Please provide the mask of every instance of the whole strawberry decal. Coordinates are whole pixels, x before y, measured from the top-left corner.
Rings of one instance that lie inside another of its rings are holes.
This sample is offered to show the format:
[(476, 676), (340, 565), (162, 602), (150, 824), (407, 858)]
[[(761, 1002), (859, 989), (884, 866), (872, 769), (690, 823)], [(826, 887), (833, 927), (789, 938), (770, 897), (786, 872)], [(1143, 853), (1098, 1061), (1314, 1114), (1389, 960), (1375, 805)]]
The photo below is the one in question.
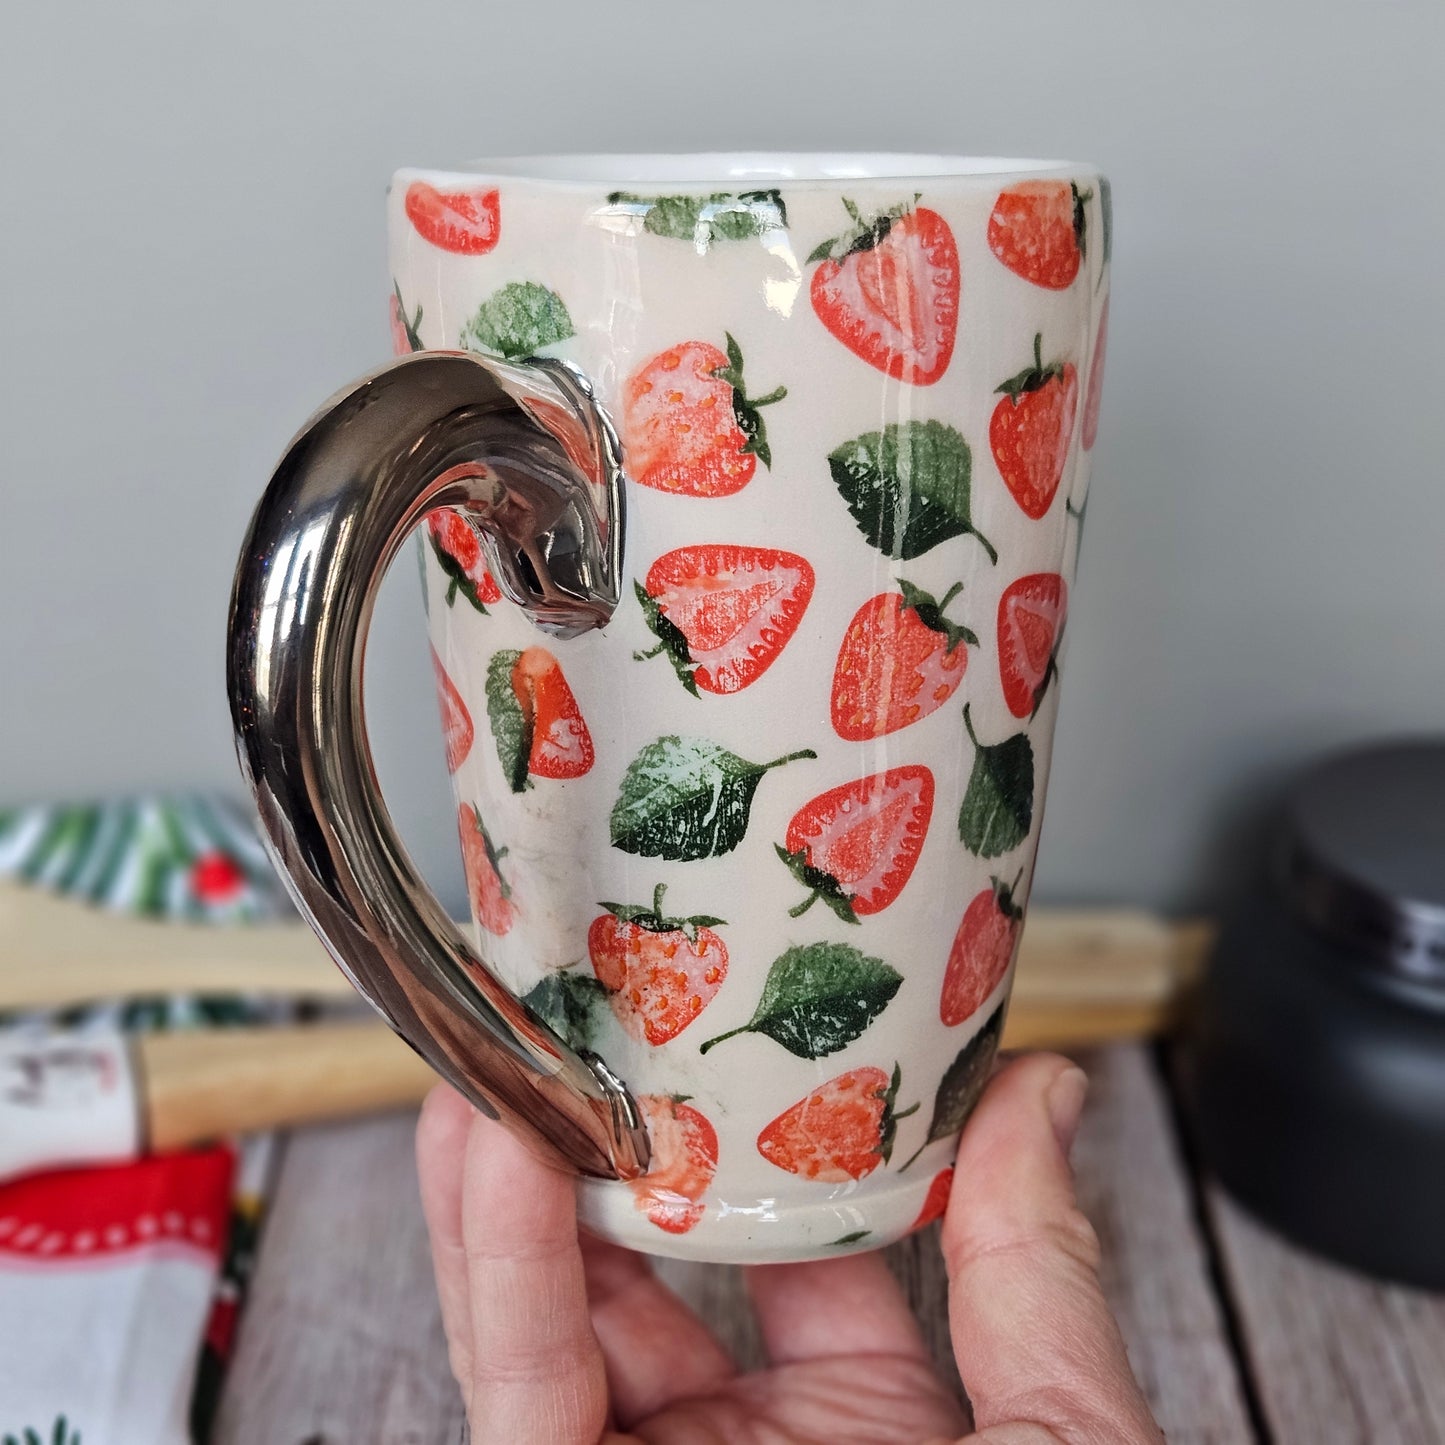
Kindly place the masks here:
[(1001, 679), (1006, 702), (1012, 715), (1023, 718), (1037, 714), (1051, 680), (1057, 675), (1057, 654), (1066, 612), (1066, 584), (1060, 574), (1041, 573), (1020, 578), (1003, 591), (998, 610), (998, 644)]
[(500, 588), (486, 566), (478, 536), (459, 509), (444, 508), (428, 513), (427, 525), (431, 549), (448, 582), (445, 600), (450, 608), (459, 592), (483, 615), (487, 615), (487, 604), (499, 601), (502, 596)]
[(413, 314), (409, 315), (402, 299), (398, 284), (394, 282), (392, 295), (390, 299), (390, 323), (394, 355), (398, 356), (425, 349), (418, 333), (422, 317), (422, 307), (418, 304)]
[(878, 594), (862, 605), (847, 627), (836, 662), (831, 695), (831, 721), (837, 734), (848, 741), (863, 741), (894, 732), (934, 712), (952, 696), (963, 680), (968, 658), (966, 645), (979, 646), (979, 638), (969, 629), (944, 617), (945, 610), (963, 588), (958, 582), (939, 600), (900, 578), (898, 592)]
[(688, 692), (734, 693), (750, 685), (772, 664), (796, 631), (814, 589), (814, 572), (807, 560), (796, 554), (764, 548), (725, 544), (686, 546), (663, 555), (650, 567), (645, 584), (634, 583), (635, 593), (659, 645), (634, 655), (639, 661), (665, 653)]
[(947, 224), (934, 210), (918, 207), (906, 202), (866, 218), (850, 200), (843, 203), (854, 224), (848, 231), (816, 248), (807, 261), (820, 263), (811, 280), (811, 303), (822, 324), (857, 356), (893, 378), (918, 385), (934, 384), (947, 369), (954, 347), (959, 306), (960, 272), (956, 242)]
[(995, 256), (1011, 271), (1038, 286), (1056, 290), (1066, 289), (1077, 277), (1086, 247), (1086, 203), (1092, 194), (1067, 181), (1036, 180), (1023, 182), (1000, 193), (988, 222), (988, 243)]
[(860, 1180), (891, 1159), (898, 1121), (917, 1111), (917, 1103), (900, 1112), (895, 1106), (902, 1075), (896, 1063), (891, 1077), (878, 1068), (867, 1066), (847, 1071), (821, 1085), (768, 1124), (758, 1135), (757, 1147), (760, 1154), (776, 1167), (804, 1178), (833, 1183)]
[(995, 461), (1008, 489), (1029, 519), (1041, 519), (1048, 511), (1060, 486), (1073, 432), (1078, 396), (1078, 378), (1073, 364), (1057, 361), (1043, 365), (1040, 333), (1034, 337), (1034, 363), (996, 388), (1005, 397), (995, 407), (990, 424), (990, 442)]
[(887, 556), (909, 561), (952, 537), (973, 534), (995, 564), (996, 550), (973, 525), (971, 514), (971, 452), (965, 439), (954, 429), (936, 420), (891, 423), (878, 432), (866, 433), (834, 449), (827, 458), (832, 478), (864, 538)]
[(993, 858), (1009, 852), (1026, 840), (1032, 824), (1034, 804), (1034, 763), (1032, 746), (1026, 733), (1020, 731), (997, 744), (981, 744), (973, 728), (969, 704), (963, 711), (966, 732), (976, 751), (959, 818), (959, 835), (965, 846), (979, 858)]
[(695, 1020), (717, 992), (728, 973), (728, 950), (714, 929), (725, 921), (713, 916), (669, 917), (663, 913), (664, 884), (657, 884), (651, 906), (603, 902), (600, 906), (607, 912), (593, 920), (588, 932), (588, 952), (595, 974), (608, 993), (616, 1016), (630, 1035), (655, 1046), (671, 1041)]
[(771, 454), (761, 409), (786, 397), (786, 388), (778, 387), (764, 396), (750, 398), (745, 391), (742, 351), (731, 334), (725, 334), (726, 354), (707, 341), (691, 340), (670, 348), (649, 359), (630, 376), (625, 386), (623, 424), (629, 475), (642, 484), (664, 491), (696, 497), (724, 496), (738, 491), (753, 478), (758, 460), (771, 467)]
[(652, 1157), (647, 1174), (630, 1183), (638, 1208), (659, 1228), (674, 1235), (688, 1232), (701, 1220), (705, 1211), (701, 1201), (712, 1182), (718, 1162), (718, 1139), (713, 1125), (701, 1112), (683, 1100), (665, 1095), (640, 1095), (637, 1100), (651, 1141)]
[(944, 1075), (936, 1094), (932, 1117), (924, 1143), (900, 1168), (900, 1173), (910, 1167), (928, 1145), (956, 1134), (962, 1129), (987, 1084), (1002, 1032), (1005, 1006), (1000, 1005), (974, 1036), (960, 1051)]
[(949, 1028), (963, 1023), (978, 1010), (1006, 975), (1015, 955), (1023, 923), (1023, 911), (1016, 899), (1017, 881), (1011, 886), (994, 879), (991, 887), (976, 895), (965, 911), (949, 955), (940, 997), (940, 1019)]
[(470, 752), (474, 738), (474, 726), (469, 712), (460, 694), (446, 672), (440, 659), (433, 648), (431, 655), (442, 716), (446, 761), (449, 772), (456, 773)]
[(404, 200), (404, 209), (413, 226), (424, 239), (440, 249), (463, 255), (484, 255), (495, 247), (500, 237), (500, 203), (498, 190), (486, 187), (442, 191), (423, 181), (414, 181), (408, 187)]
[(1106, 296), (1101, 310), (1093, 354), (1088, 377), (1082, 434), (1082, 446), (1085, 451), (1091, 450), (1097, 438), (1106, 349), (1110, 299)]
[(833, 788), (808, 802), (794, 815), (786, 832), (786, 846), (775, 847), (779, 857), (809, 893), (802, 902), (790, 910), (790, 916), (799, 916), (820, 899), (845, 922), (858, 923), (859, 916), (880, 912), (897, 898), (914, 870), (928, 831), (933, 806), (934, 780), (930, 770), (919, 764), (890, 770)]
[(594, 763), (594, 749), (590, 733), (556, 657), (539, 646), (520, 651), (508, 649), (498, 651), (489, 664), (486, 688), (488, 713), (501, 764), (511, 790), (519, 793), (531, 786), (532, 776), (565, 781), (586, 775)]
[(813, 1060), (835, 1053), (857, 1039), (887, 1006), (902, 983), (902, 975), (881, 961), (844, 944), (818, 943), (790, 948), (772, 964), (753, 1017), (745, 1024), (706, 1041), (699, 1050), (705, 1054), (718, 1043), (744, 1033), (759, 1033), (771, 1038), (797, 1057)]
[(495, 847), (476, 808), (463, 803), (458, 810), (458, 825), (469, 898), (478, 921), (491, 933), (502, 937), (509, 932), (515, 920), (510, 888), (501, 871), (501, 860), (509, 850)]
[(741, 843), (749, 823), (752, 800), (765, 773), (797, 760), (817, 757), (811, 749), (800, 750), (761, 764), (748, 761), (707, 739), (669, 735), (645, 746), (627, 769), (610, 817), (611, 845), (629, 853), (678, 861), (694, 861), (731, 852)]
[(534, 281), (508, 283), (492, 294), (462, 328), (459, 340), (461, 347), (498, 356), (505, 360), (525, 359), (536, 354), (546, 347), (568, 339), (576, 332), (565, 304), (557, 294)]

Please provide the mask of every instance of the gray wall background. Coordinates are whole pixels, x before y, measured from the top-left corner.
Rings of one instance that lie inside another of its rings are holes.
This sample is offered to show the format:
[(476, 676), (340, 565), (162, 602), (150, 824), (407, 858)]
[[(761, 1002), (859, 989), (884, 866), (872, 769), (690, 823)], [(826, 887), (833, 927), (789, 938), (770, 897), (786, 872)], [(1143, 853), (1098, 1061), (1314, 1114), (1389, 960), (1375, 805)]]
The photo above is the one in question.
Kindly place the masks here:
[[(1376, 733), (1440, 729), (1445, 711), (1445, 107), (1440, 98), (1445, 12), (1436, 0), (1158, 4), (1156, 0), (1032, 0), (1032, 4), (738, 0), (716, 7), (653, 3), (251, 0), (228, 6), (132, 0), (127, 5), (29, 3), (9, 11), (0, 59), (0, 286), (0, 801), (237, 783), (222, 689), (222, 634), (231, 567), (250, 508), (282, 444), (317, 401), (387, 354), (381, 191), (393, 167), (544, 149), (905, 148), (1055, 155), (1101, 162), (1114, 179), (1117, 226), (1108, 385), (1039, 879), (1040, 896), (1191, 907), (1212, 900), (1242, 866), (1250, 818), (1287, 772), (1322, 748)], [(413, 570), (404, 567), (384, 598), (368, 671), (374, 734), (383, 778), (419, 860), (454, 905), (461, 895)]]

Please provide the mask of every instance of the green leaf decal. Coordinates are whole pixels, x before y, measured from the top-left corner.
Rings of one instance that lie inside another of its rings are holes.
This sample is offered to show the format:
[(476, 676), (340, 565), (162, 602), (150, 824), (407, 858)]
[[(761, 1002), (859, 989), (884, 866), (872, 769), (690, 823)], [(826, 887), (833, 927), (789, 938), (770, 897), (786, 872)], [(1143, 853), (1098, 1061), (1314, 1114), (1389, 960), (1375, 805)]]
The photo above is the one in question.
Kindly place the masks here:
[(462, 330), (459, 341), (463, 348), (489, 352), (510, 360), (532, 356), (544, 347), (567, 339), (574, 335), (574, 326), (564, 303), (555, 293), (534, 282), (513, 282), (502, 287), (489, 297)]
[(587, 1050), (593, 1047), (599, 1008), (610, 1013), (606, 989), (597, 978), (589, 974), (566, 972), (547, 973), (524, 997), (523, 1001), (575, 1050)]
[(448, 607), (453, 607), (456, 595), (460, 593), (483, 615), (489, 615), (488, 609), (479, 596), (474, 581), (467, 575), (460, 562), (440, 545), (435, 536), (428, 531), (427, 538), (431, 550), (448, 581), (445, 600)]
[(1107, 177), (1098, 176), (1102, 262), (1105, 267), (1110, 263), (1112, 254), (1112, 240), (1113, 224), (1111, 183)]
[(963, 708), (966, 730), (977, 751), (959, 817), (959, 834), (967, 849), (981, 858), (993, 858), (1008, 852), (1026, 840), (1032, 823), (1034, 800), (1034, 770), (1033, 749), (1026, 733), (1020, 732), (993, 746), (980, 743), (974, 731), (968, 704)]
[(907, 1169), (929, 1144), (953, 1135), (963, 1127), (987, 1084), (1002, 1031), (1005, 1006), (1000, 1005), (970, 1041), (963, 1047), (945, 1073), (936, 1093), (933, 1114), (925, 1141), (899, 1170)]
[(394, 292), (398, 310), (398, 316), (402, 324), (410, 349), (414, 352), (423, 350), (424, 346), (418, 334), (423, 314), (421, 304), (417, 305), (413, 314), (409, 315), (399, 289), (399, 285), (394, 279)]
[(971, 517), (971, 452), (965, 439), (952, 427), (930, 420), (891, 424), (878, 432), (866, 433), (836, 448), (827, 458), (833, 479), (865, 539), (890, 558), (914, 559), (951, 537), (972, 534), (996, 564), (997, 552), (973, 525)]
[(494, 654), (488, 668), (486, 687), (487, 710), (502, 769), (513, 792), (520, 793), (530, 785), (528, 767), (532, 745), (533, 720), (523, 709), (512, 686), (512, 673), (521, 655), (517, 649), (503, 649)]
[(820, 899), (842, 921), (853, 924), (860, 923), (852, 903), (853, 895), (847, 892), (835, 876), (810, 864), (806, 849), (790, 852), (783, 845), (775, 845), (775, 853), (801, 885), (809, 890), (808, 896), (801, 902), (788, 910), (789, 917), (799, 917)]
[(702, 1054), (727, 1038), (746, 1032), (764, 1033), (797, 1057), (814, 1060), (831, 1055), (857, 1039), (886, 1007), (901, 986), (902, 976), (888, 965), (846, 944), (817, 943), (790, 948), (772, 964), (753, 1018), (746, 1024), (707, 1041), (701, 1047)]
[(692, 242), (701, 255), (716, 241), (747, 240), (787, 227), (786, 209), (780, 192), (774, 189), (692, 196), (682, 195), (649, 197), (623, 191), (611, 192), (607, 198), (608, 206), (642, 217), (644, 230), (658, 236)]
[(684, 688), (694, 697), (699, 696), (695, 676), (695, 666), (685, 634), (666, 617), (656, 599), (649, 594), (640, 582), (634, 581), (634, 590), (649, 628), (658, 639), (658, 645), (650, 650), (634, 652), (634, 660), (643, 661), (663, 654), (667, 657)]
[(796, 759), (817, 757), (810, 748), (761, 764), (744, 760), (711, 740), (663, 736), (644, 747), (627, 769), (610, 820), (612, 845), (631, 853), (680, 861), (692, 861), (725, 854), (736, 848), (746, 832), (752, 800), (763, 774)]
[(832, 1241), (827, 1242), (824, 1247), (848, 1246), (857, 1243), (870, 1236), (872, 1230), (860, 1229), (846, 1234)]

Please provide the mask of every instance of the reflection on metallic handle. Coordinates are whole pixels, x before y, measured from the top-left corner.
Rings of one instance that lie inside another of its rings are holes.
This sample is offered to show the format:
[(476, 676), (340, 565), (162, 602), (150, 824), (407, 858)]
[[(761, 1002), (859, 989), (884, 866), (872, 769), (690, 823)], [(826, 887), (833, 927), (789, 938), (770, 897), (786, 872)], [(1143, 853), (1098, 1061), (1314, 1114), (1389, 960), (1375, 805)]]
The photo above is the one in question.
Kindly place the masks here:
[(378, 791), (362, 716), (362, 655), (377, 585), (404, 539), (429, 509), (461, 506), (488, 538), (488, 558), (503, 589), (545, 631), (565, 638), (605, 624), (617, 603), (622, 539), (622, 485), (616, 437), (580, 374), (559, 361), (508, 365), (461, 353), (423, 353), (390, 364), (333, 398), (293, 440), (256, 512), (241, 556), (232, 599), (228, 648), (228, 685), (240, 763), (255, 796), (274, 858), (306, 916), (356, 987), (448, 1081), (555, 1161), (597, 1178), (633, 1178), (645, 1170), (650, 1145), (636, 1105), (623, 1084), (595, 1057), (574, 1052), (498, 981), (424, 886), (399, 842)]

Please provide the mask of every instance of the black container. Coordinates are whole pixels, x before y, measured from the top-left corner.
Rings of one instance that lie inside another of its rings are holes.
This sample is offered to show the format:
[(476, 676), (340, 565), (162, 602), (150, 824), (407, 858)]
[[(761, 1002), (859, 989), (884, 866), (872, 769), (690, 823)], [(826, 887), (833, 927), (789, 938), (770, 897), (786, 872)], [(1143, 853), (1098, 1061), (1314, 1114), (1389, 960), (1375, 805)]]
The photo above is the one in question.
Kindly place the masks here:
[(1300, 1244), (1375, 1274), (1434, 1289), (1445, 1287), (1445, 740), (1385, 746), (1335, 757), (1302, 778), (1283, 810), (1272, 878), (1227, 923), (1200, 991), (1186, 1040), (1185, 1077), (1203, 1158), (1242, 1204)]

